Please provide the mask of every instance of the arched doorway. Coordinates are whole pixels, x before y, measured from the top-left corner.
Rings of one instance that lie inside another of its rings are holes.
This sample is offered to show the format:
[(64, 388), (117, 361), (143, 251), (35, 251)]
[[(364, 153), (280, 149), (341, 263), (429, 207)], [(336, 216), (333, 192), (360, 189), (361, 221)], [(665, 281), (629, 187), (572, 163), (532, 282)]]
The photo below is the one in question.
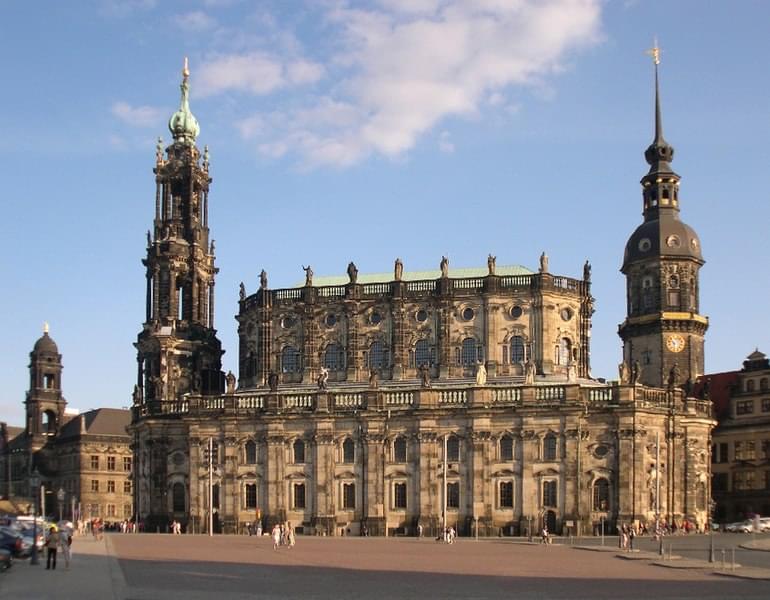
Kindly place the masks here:
[(556, 534), (556, 513), (552, 510), (548, 510), (545, 515), (545, 523), (547, 527), (549, 534)]

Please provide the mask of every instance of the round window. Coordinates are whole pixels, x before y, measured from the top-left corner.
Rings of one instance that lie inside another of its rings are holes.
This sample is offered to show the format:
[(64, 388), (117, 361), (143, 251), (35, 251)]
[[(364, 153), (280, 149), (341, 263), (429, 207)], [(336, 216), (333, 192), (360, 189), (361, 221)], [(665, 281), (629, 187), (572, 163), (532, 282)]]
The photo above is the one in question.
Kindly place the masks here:
[(328, 313), (325, 319), (325, 323), (327, 327), (333, 327), (337, 322), (337, 316), (332, 313)]
[(671, 248), (677, 248), (681, 246), (681, 242), (680, 238), (676, 235), (670, 235), (666, 240), (667, 245)]
[(564, 321), (568, 321), (571, 319), (573, 315), (573, 311), (569, 308), (563, 308), (560, 313), (561, 317)]
[(517, 306), (512, 307), (510, 311), (510, 314), (513, 319), (517, 319), (521, 317), (523, 313), (523, 311), (522, 307), (517, 305)]
[(651, 247), (651, 242), (648, 238), (644, 238), (639, 241), (638, 246), (639, 250), (643, 252), (649, 251)]
[(426, 310), (422, 309), (419, 309), (416, 314), (415, 317), (418, 322), (424, 322), (428, 319), (428, 314)]
[(462, 318), (467, 321), (469, 321), (473, 319), (475, 314), (473, 309), (469, 307), (466, 307), (462, 312)]
[(692, 238), (690, 241), (691, 246), (693, 249), (697, 249), (698, 247), (698, 242), (697, 238)]
[(295, 319), (291, 316), (284, 316), (281, 321), (281, 324), (283, 328), (288, 329), (294, 326), (295, 322)]
[(382, 320), (382, 316), (377, 312), (373, 312), (370, 317), (370, 323), (374, 325), (375, 325), (379, 324)]
[(594, 450), (594, 456), (598, 458), (602, 458), (606, 456), (608, 454), (609, 450), (608, 446), (604, 445), (605, 444), (601, 444), (597, 446), (596, 446)]

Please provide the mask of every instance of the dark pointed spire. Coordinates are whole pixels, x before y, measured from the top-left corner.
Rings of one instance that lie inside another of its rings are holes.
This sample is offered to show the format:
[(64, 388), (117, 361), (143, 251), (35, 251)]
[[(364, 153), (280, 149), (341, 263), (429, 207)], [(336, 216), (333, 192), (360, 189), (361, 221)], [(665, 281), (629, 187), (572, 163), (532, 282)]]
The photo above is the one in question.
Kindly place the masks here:
[(673, 160), (674, 150), (666, 141), (663, 136), (662, 117), (661, 115), (659, 81), (658, 67), (660, 63), (660, 49), (657, 45), (657, 40), (655, 46), (647, 52), (653, 57), (655, 73), (655, 137), (652, 143), (645, 151), (645, 159), (651, 167), (649, 173), (671, 173), (673, 172), (669, 163)]

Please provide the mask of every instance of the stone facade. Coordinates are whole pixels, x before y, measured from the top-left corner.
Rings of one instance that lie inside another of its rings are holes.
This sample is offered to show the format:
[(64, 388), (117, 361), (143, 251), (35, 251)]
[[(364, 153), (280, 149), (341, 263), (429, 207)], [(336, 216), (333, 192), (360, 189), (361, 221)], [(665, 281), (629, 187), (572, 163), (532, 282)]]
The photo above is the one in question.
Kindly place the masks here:
[[(213, 243), (207, 252), (208, 160), (196, 148), (197, 122), (189, 111), (185, 70), (180, 111), (172, 119), (173, 144), (158, 151), (155, 220), (147, 249), (148, 282), (146, 320), (137, 343), (139, 367), (130, 429), (136, 462), (136, 513), (151, 526), (177, 518), (190, 530), (206, 530), (210, 517), (216, 530), (235, 531), (260, 518), (265, 526), (287, 519), (306, 533), (414, 533), (419, 524), (428, 535), (449, 523), (463, 534), (519, 534), (546, 523), (552, 531), (590, 532), (600, 523), (685, 519), (704, 525), (708, 517), (711, 403), (688, 394), (668, 357), (682, 351), (664, 350), (671, 321), (688, 329), (688, 361), (678, 366), (689, 379), (702, 373), (702, 339), (706, 320), (697, 314), (697, 270), (702, 263), (689, 228), (683, 255), (627, 256), (623, 269), (629, 279), (629, 316), (620, 331), (626, 346), (619, 382), (593, 380), (590, 371), (590, 333), (593, 304), (588, 263), (580, 280), (551, 274), (544, 253), (537, 273), (521, 267), (498, 267), (490, 255), (486, 270), (451, 270), (445, 257), (436, 272), (405, 273), (399, 259), (390, 275), (364, 275), (350, 262), (346, 278), (315, 278), (309, 265), (302, 286), (271, 291), (263, 270), (258, 292), (248, 295), (242, 284), (239, 309), (239, 376), (217, 374), (221, 349), (210, 313), (201, 310), (201, 300), (213, 306)], [(674, 266), (685, 294), (674, 317), (655, 303), (638, 313), (634, 299), (638, 277), (652, 277), (657, 290)], [(648, 158), (656, 175), (674, 152), (657, 134)], [(655, 223), (658, 209), (644, 180), (645, 223)], [(641, 368), (636, 350), (649, 335), (650, 360)], [(180, 122), (195, 123), (195, 128), (175, 129)], [(655, 176), (650, 185), (669, 186)]]

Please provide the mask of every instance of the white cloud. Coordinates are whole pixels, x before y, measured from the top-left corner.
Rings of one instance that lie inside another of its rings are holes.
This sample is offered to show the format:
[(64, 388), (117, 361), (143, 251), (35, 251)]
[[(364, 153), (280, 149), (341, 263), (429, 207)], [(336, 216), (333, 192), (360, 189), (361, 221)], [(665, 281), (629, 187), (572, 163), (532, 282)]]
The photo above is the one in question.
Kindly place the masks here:
[(114, 103), (111, 108), (112, 114), (124, 122), (134, 126), (145, 127), (156, 126), (162, 119), (163, 114), (161, 109), (157, 107), (147, 106), (140, 106), (134, 107), (125, 102), (120, 101)]
[(198, 32), (207, 30), (213, 28), (217, 23), (215, 19), (211, 17), (203, 11), (193, 11), (187, 13), (176, 15), (173, 19), (176, 25), (183, 30), (191, 32)]
[[(297, 49), (289, 61), (265, 52), (219, 56), (203, 65), (198, 81), (204, 95), (238, 91), (261, 95), (282, 90), (281, 105), (291, 107), (259, 115), (259, 128), (251, 120), (240, 124), (241, 134), (247, 139), (259, 139), (259, 149), (270, 156), (296, 155), (304, 164), (347, 166), (376, 153), (395, 158), (411, 150), (423, 137), (449, 117), (479, 117), (491, 107), (517, 106), (509, 102), (511, 88), (525, 86), (542, 94), (545, 79), (559, 73), (575, 51), (600, 41), (601, 0), (379, 0), (374, 8), (357, 9), (342, 1), (327, 4), (323, 22), (333, 52), (322, 61), (303, 58)], [(295, 85), (326, 85), (311, 97), (292, 95)], [(439, 135), (439, 147), (443, 152), (454, 149), (448, 133)]]
[(264, 52), (253, 52), (245, 54), (234, 54), (218, 56), (205, 62), (198, 70), (195, 88), (202, 97), (229, 91), (246, 92), (257, 95), (267, 94), (286, 86), (313, 83), (323, 75), (323, 66), (303, 59), (292, 60), (286, 63), (277, 57)]
[(445, 130), (446, 131), (442, 131), (439, 137), (438, 144), (439, 150), (444, 153), (453, 153), (455, 149), (454, 143), (451, 140), (451, 136), (449, 132)]

